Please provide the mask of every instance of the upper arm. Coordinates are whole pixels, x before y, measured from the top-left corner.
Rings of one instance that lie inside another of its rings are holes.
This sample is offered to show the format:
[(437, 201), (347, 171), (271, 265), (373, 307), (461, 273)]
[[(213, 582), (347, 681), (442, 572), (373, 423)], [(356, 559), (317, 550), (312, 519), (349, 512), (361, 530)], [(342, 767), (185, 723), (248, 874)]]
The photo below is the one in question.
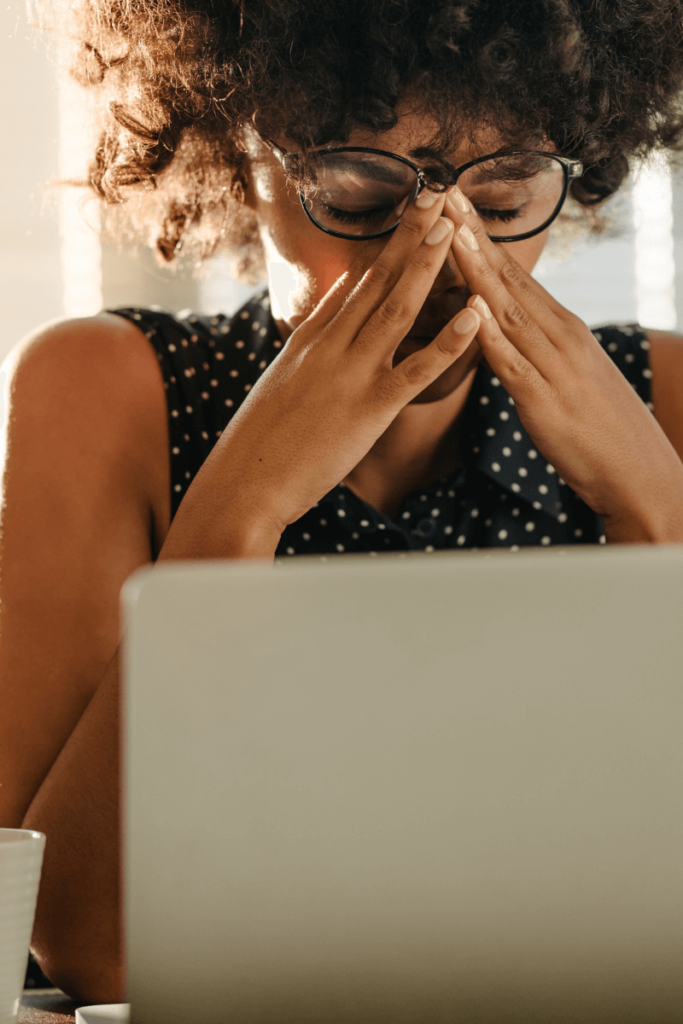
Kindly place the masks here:
[(16, 349), (5, 363), (7, 414), (0, 553), (0, 814), (0, 825), (18, 827), (31, 801), (96, 689), (118, 645), (118, 604), (121, 585), (134, 569), (151, 559), (153, 530), (161, 543), (168, 521), (168, 450), (165, 397), (155, 353), (140, 331), (120, 317), (104, 315), (50, 326)]
[(647, 335), (650, 345), (650, 366), (652, 373), (652, 399), (655, 417), (679, 456), (683, 461), (683, 336), (668, 332), (648, 330)]

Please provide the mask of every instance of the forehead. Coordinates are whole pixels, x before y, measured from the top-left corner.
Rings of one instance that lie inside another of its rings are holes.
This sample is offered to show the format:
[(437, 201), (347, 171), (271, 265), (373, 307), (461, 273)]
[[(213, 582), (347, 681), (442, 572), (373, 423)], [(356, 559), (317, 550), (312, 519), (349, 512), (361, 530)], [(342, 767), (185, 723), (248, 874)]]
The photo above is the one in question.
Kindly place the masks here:
[(490, 129), (472, 130), (462, 133), (453, 146), (444, 149), (437, 143), (438, 126), (435, 122), (416, 113), (401, 113), (395, 127), (385, 132), (377, 133), (362, 129), (354, 129), (350, 134), (346, 145), (381, 149), (425, 163), (434, 158), (442, 159), (455, 166), (461, 165), (479, 156), (495, 152), (506, 144), (500, 134)]
[(435, 156), (453, 167), (458, 167), (478, 157), (492, 153), (511, 145), (516, 149), (530, 149), (556, 152), (556, 147), (546, 138), (536, 133), (516, 129), (510, 137), (489, 126), (463, 122), (454, 134), (454, 141), (445, 146), (439, 142), (440, 126), (433, 116), (404, 104), (398, 111), (398, 122), (392, 129), (380, 133), (361, 128), (351, 130), (346, 145), (382, 149), (406, 157), (426, 166)]

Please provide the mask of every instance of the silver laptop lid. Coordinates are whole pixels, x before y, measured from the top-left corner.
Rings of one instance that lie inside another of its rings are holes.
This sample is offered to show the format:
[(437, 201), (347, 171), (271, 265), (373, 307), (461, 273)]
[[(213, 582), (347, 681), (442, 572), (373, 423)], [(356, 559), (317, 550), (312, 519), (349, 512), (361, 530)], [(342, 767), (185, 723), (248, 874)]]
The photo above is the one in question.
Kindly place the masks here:
[(134, 1017), (148, 1024), (291, 1024), (354, 1022), (505, 1024), (680, 1024), (683, 1019), (683, 697), (683, 548), (622, 548), (359, 557), (272, 565), (211, 563), (164, 565), (135, 574), (124, 590), (127, 709), (127, 913), (130, 998)]

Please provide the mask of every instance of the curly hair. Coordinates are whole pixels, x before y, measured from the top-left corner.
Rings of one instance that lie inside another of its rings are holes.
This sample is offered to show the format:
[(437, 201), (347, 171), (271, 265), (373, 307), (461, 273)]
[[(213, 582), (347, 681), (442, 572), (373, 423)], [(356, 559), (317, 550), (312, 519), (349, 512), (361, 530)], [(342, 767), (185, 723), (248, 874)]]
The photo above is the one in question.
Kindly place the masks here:
[(261, 270), (258, 236), (253, 216), (237, 201), (245, 180), (241, 129), (249, 125), (265, 138), (289, 138), (304, 151), (331, 143), (344, 144), (354, 128), (382, 132), (396, 125), (399, 105), (409, 97), (438, 126), (430, 145), (450, 149), (463, 134), (485, 126), (511, 145), (528, 144), (529, 138), (548, 139), (562, 155), (583, 161), (586, 171), (572, 186), (573, 198), (586, 209), (613, 195), (628, 174), (630, 162), (657, 148), (679, 150), (683, 133), (683, 0), (146, 0), (71, 0), (72, 36), (80, 41), (80, 55), (71, 73), (81, 83), (99, 90), (102, 98), (100, 131), (88, 184), (109, 207), (116, 207), (137, 192), (140, 222), (161, 260), (168, 262), (188, 253), (203, 260), (220, 249), (238, 253), (242, 277), (254, 279)]

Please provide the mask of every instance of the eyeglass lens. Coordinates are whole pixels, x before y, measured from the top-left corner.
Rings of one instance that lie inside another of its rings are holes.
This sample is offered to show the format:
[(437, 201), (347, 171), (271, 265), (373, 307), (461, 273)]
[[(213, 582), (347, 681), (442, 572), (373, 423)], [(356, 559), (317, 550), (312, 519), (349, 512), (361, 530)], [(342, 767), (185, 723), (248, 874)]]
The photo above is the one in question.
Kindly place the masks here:
[[(359, 152), (337, 153), (319, 154), (313, 164), (311, 185), (305, 189), (304, 201), (310, 215), (318, 225), (328, 230), (359, 238), (378, 234), (396, 225), (401, 214), (418, 189), (417, 173), (410, 167), (393, 157)], [(562, 201), (564, 186), (564, 170), (562, 164), (552, 158), (531, 154), (497, 157), (477, 164), (460, 174), (458, 185), (476, 209), (491, 237), (507, 237), (525, 234), (540, 227), (557, 211)]]

